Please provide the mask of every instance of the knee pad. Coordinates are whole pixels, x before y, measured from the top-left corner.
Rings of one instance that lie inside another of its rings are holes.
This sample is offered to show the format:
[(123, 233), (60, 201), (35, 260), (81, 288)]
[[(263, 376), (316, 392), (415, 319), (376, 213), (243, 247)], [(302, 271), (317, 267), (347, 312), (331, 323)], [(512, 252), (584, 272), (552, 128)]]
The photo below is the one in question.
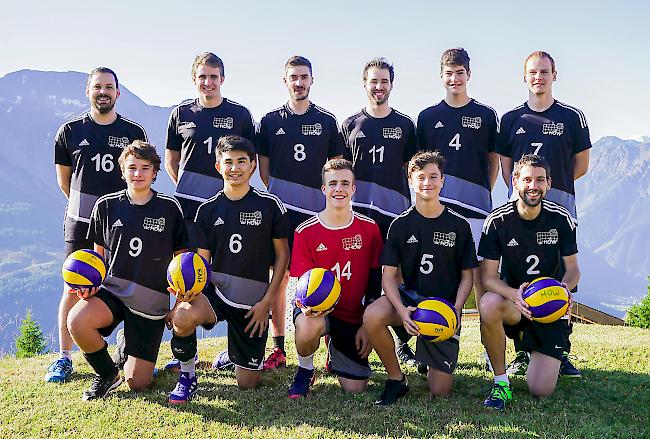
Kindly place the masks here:
[(189, 361), (195, 357), (197, 350), (197, 341), (196, 332), (193, 332), (191, 335), (184, 337), (179, 336), (174, 333), (171, 342), (171, 349), (174, 356), (176, 358), (182, 362), (186, 362)]

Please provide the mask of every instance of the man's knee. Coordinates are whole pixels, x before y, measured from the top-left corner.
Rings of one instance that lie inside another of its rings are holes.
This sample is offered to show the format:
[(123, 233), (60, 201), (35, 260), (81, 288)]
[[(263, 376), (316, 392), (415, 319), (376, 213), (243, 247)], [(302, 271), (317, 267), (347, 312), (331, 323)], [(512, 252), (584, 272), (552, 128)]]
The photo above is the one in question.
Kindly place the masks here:
[(387, 326), (389, 322), (387, 321), (390, 316), (389, 310), (384, 302), (381, 298), (369, 305), (364, 312), (363, 318), (363, 322), (366, 327), (372, 327)]
[(300, 314), (296, 319), (295, 324), (295, 330), (296, 342), (302, 341), (306, 341), (306, 342), (314, 340), (321, 337), (325, 329), (325, 322), (324, 318), (310, 318)]
[(555, 389), (556, 383), (546, 382), (548, 383), (540, 382), (529, 382), (528, 385), (529, 392), (531, 396), (540, 398), (549, 396), (553, 393)]
[(259, 384), (261, 380), (261, 373), (257, 373), (253, 371), (246, 371), (246, 373), (237, 373), (237, 384), (239, 389), (244, 390), (248, 390), (256, 388)]
[(178, 307), (174, 313), (173, 322), (174, 331), (178, 334), (185, 336), (193, 332), (200, 322), (197, 321), (196, 314), (188, 303), (183, 303)]
[(147, 389), (151, 384), (152, 380), (152, 376), (147, 377), (141, 376), (130, 376), (126, 378), (126, 382), (129, 388), (134, 391), (139, 391)]
[(504, 298), (498, 294), (490, 292), (485, 292), (482, 296), (479, 303), (479, 310), (481, 321), (488, 322), (499, 321), (502, 319)]
[(348, 393), (360, 393), (366, 391), (368, 380), (352, 380), (348, 379), (344, 380), (340, 379), (339, 381), (344, 391)]

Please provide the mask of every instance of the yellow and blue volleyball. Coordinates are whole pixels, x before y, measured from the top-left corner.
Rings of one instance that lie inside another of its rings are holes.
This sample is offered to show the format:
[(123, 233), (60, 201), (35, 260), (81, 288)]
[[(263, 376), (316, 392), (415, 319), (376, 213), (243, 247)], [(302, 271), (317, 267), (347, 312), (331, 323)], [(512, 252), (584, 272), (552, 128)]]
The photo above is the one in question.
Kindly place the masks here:
[(411, 319), (415, 322), (419, 329), (420, 335), (425, 339), (434, 342), (439, 342), (444, 341), (453, 336), (457, 329), (458, 325), (458, 320), (455, 308), (451, 303), (442, 298), (430, 297), (420, 302), (415, 311), (411, 314)]
[(167, 279), (170, 286), (175, 290), (179, 290), (185, 294), (189, 293), (198, 294), (202, 292), (206, 284), (210, 282), (210, 277), (211, 273), (210, 268), (206, 260), (198, 254), (193, 252), (185, 252), (175, 256), (168, 266), (167, 273)]
[(62, 268), (62, 276), (65, 283), (71, 288), (75, 289), (97, 287), (101, 285), (106, 275), (106, 266), (102, 256), (94, 251), (86, 249), (82, 249), (71, 253), (66, 259)]
[(303, 306), (308, 307), (317, 312), (322, 311), (328, 311), (337, 304), (340, 297), (341, 289), (340, 283), (333, 272), (322, 268), (314, 268), (304, 273), (299, 279), (296, 290), (295, 299), (300, 302)]
[(542, 323), (551, 323), (556, 321), (566, 314), (569, 303), (569, 298), (566, 289), (556, 280), (549, 277), (541, 277), (532, 281), (523, 292), (523, 300), (527, 303), (532, 314), (532, 320)]

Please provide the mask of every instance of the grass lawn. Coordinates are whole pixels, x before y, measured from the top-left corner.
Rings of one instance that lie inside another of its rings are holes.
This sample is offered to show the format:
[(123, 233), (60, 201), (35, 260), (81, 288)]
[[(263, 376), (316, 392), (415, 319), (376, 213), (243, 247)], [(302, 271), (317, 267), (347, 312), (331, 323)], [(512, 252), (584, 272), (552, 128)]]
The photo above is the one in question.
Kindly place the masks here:
[[(542, 401), (528, 397), (525, 380), (514, 379), (515, 402), (502, 414), (483, 409), (482, 402), (491, 385), (491, 378), (477, 362), (481, 351), (478, 321), (464, 321), (459, 365), (456, 371), (455, 395), (448, 399), (434, 399), (429, 396), (425, 379), (413, 369), (406, 370), (412, 391), (392, 407), (376, 408), (372, 403), (381, 391), (386, 377), (377, 356), (372, 354), (371, 361), (375, 374), (365, 394), (347, 395), (341, 392), (335, 377), (324, 374), (325, 351), (321, 346), (316, 359), (318, 377), (310, 399), (291, 401), (285, 395), (296, 367), (295, 352), (288, 342), (290, 364), (287, 369), (265, 375), (262, 387), (252, 391), (238, 391), (233, 373), (199, 370), (200, 389), (198, 397), (186, 406), (169, 406), (166, 395), (175, 385), (176, 375), (163, 372), (150, 391), (131, 393), (124, 384), (105, 400), (83, 403), (80, 394), (91, 384), (91, 370), (79, 354), (75, 358), (75, 372), (71, 381), (63, 385), (43, 383), (42, 378), (53, 354), (20, 361), (12, 357), (0, 358), (0, 400), (5, 414), (0, 419), (0, 438), (53, 437), (113, 438), (148, 437), (175, 438), (189, 437), (248, 438), (452, 437), (525, 438), (635, 438), (650, 437), (650, 330), (576, 324), (572, 338), (577, 365), (583, 372), (583, 379), (560, 380), (554, 395)], [(225, 338), (199, 340), (199, 354), (205, 365), (226, 345)], [(158, 364), (163, 365), (170, 356), (169, 344), (163, 344)]]

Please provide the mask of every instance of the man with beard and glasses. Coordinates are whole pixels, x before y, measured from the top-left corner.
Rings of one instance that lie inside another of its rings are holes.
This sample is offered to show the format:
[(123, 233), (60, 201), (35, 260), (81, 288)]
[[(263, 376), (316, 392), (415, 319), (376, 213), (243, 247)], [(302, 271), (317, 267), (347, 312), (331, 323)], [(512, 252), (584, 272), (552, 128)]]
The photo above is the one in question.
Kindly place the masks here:
[[(568, 343), (568, 320), (572, 301), (571, 290), (577, 285), (580, 275), (577, 258), (576, 223), (567, 209), (545, 198), (551, 187), (550, 165), (542, 156), (529, 154), (524, 156), (515, 164), (512, 181), (513, 187), (519, 197), (494, 210), (486, 219), (479, 247), (478, 254), (482, 257), (481, 270), (486, 291), (479, 304), (481, 321), (481, 335), (494, 371), (494, 384), (484, 403), (485, 407), (501, 410), (512, 401), (512, 393), (505, 365), (505, 336), (519, 338), (523, 349), (531, 354), (526, 376), (529, 391), (533, 396), (542, 397), (552, 394), (556, 385), (564, 352)], [(521, 295), (531, 281), (542, 276), (551, 277), (561, 282), (569, 295), (569, 306), (566, 316), (552, 323), (540, 323), (531, 320), (531, 313)]]
[[(90, 102), (90, 110), (61, 126), (56, 134), (54, 148), (54, 157), (58, 185), (68, 200), (64, 222), (65, 256), (79, 249), (93, 248), (93, 242), (87, 238), (91, 212), (96, 200), (105, 194), (125, 189), (126, 185), (117, 161), (123, 149), (135, 140), (147, 141), (147, 136), (142, 126), (117, 114), (114, 108), (116, 101), (120, 94), (118, 79), (114, 71), (105, 67), (98, 67), (90, 72), (87, 82), (86, 95)], [(64, 382), (69, 378), (73, 370), (71, 355), (73, 345), (73, 341), (66, 324), (68, 313), (79, 299), (75, 294), (71, 294), (65, 285), (59, 306), (58, 317), (60, 355), (49, 367), (45, 377), (47, 382)]]
[[(321, 180), (319, 174), (313, 170), (321, 169), (328, 159), (342, 157), (345, 151), (344, 141), (337, 121), (334, 115), (309, 100), (310, 87), (313, 83), (312, 66), (309, 60), (301, 56), (292, 56), (285, 64), (284, 83), (288, 89), (289, 99), (287, 103), (268, 113), (261, 119), (259, 132), (256, 138), (256, 144), (260, 167), (260, 175), (269, 192), (280, 198), (286, 207), (289, 221), (289, 248), (292, 248), (294, 232), (297, 226), (324, 209), (325, 205), (321, 190)], [(289, 278), (288, 270), (283, 279), (281, 291), (272, 307), (272, 321), (274, 348), (264, 364), (264, 371), (286, 365), (286, 354), (284, 346), (286, 307), (286, 297), (285, 293)]]
[[(363, 83), (368, 100), (364, 109), (345, 120), (342, 127), (347, 147), (346, 158), (353, 162), (357, 190), (352, 202), (354, 210), (368, 216), (377, 222), (383, 239), (385, 240), (391, 222), (411, 205), (410, 192), (405, 171), (406, 165), (416, 152), (416, 142), (415, 125), (411, 118), (390, 107), (388, 101), (393, 87), (394, 73), (393, 65), (384, 58), (376, 58), (366, 63), (363, 70)], [(407, 343), (410, 337), (402, 327), (394, 328), (399, 340), (397, 353), (400, 360), (409, 365), (419, 365)]]
[[(523, 79), (528, 89), (528, 101), (503, 116), (499, 133), (497, 137), (496, 152), (500, 155), (503, 177), (506, 184), (510, 186), (513, 164), (525, 154), (536, 154), (544, 157), (549, 163), (554, 183), (546, 198), (557, 203), (569, 210), (573, 220), (577, 219), (574, 182), (588, 171), (591, 144), (587, 122), (583, 112), (576, 108), (554, 99), (552, 87), (557, 77), (555, 61), (547, 52), (537, 51), (530, 54), (526, 59), (524, 65)], [(508, 366), (508, 374), (525, 375), (529, 357), (515, 339), (516, 359)], [(582, 373), (569, 361), (570, 342), (562, 359), (561, 377), (580, 378)], [(569, 322), (569, 335), (573, 326)], [(513, 199), (518, 194), (512, 193)]]

